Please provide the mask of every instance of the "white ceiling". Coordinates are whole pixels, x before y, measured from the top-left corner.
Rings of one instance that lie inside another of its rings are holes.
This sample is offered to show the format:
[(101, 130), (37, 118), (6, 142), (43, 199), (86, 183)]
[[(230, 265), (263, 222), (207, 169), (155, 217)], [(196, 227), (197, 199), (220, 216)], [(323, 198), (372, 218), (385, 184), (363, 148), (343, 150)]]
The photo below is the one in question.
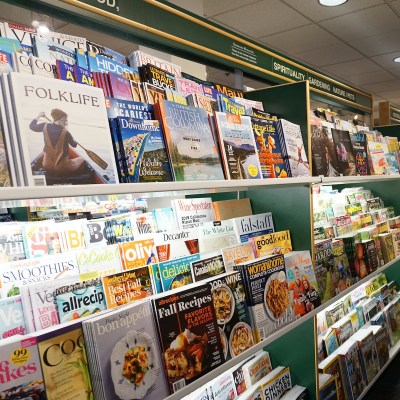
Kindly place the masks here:
[[(264, 44), (268, 47), (275, 49), (319, 70), (334, 76), (343, 81), (372, 93), (376, 104), (380, 101), (388, 100), (400, 106), (400, 64), (393, 63), (393, 58), (400, 55), (400, 0), (349, 0), (343, 5), (336, 7), (323, 7), (315, 0), (173, 0), (172, 2), (180, 6)], [(113, 38), (103, 33), (91, 31), (83, 27), (52, 19), (54, 28), (58, 31), (82, 36), (126, 54), (138, 48), (136, 45), (124, 40)], [(0, 20), (30, 24), (35, 15), (30, 12), (2, 2), (0, 6)], [(221, 80), (228, 84), (233, 82), (224, 72), (210, 71), (209, 79)], [(257, 82), (246, 81), (247, 86)]]

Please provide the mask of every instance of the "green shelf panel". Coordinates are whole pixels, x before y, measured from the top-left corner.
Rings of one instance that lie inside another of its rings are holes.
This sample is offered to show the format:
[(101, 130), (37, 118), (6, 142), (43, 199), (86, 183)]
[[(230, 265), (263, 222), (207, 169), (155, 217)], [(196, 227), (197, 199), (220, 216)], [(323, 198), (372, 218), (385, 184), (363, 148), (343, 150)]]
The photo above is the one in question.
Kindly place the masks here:
[(373, 128), (377, 130), (380, 132), (385, 136), (392, 136), (396, 137), (400, 139), (400, 125), (393, 125), (389, 126), (377, 126)]
[(397, 282), (397, 287), (399, 290), (400, 282), (400, 261), (398, 261), (384, 271), (388, 280), (388, 281), (392, 281), (392, 280)]

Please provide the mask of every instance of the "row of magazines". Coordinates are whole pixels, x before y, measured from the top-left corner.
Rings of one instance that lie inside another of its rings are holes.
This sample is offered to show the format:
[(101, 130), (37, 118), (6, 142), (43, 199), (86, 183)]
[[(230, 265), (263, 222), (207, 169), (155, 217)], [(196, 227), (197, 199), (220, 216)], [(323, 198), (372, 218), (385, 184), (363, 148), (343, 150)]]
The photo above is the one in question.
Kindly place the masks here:
[(338, 392), (338, 399), (348, 399), (357, 400), (368, 385), (372, 383), (380, 370), (387, 365), (391, 357), (390, 351), (393, 347), (393, 354), (398, 347), (400, 338), (400, 299), (398, 295), (396, 282), (388, 281), (384, 273), (380, 273), (354, 290), (348, 295), (333, 304), (317, 315), (318, 349), (318, 368), (321, 373), (325, 373), (335, 376)]

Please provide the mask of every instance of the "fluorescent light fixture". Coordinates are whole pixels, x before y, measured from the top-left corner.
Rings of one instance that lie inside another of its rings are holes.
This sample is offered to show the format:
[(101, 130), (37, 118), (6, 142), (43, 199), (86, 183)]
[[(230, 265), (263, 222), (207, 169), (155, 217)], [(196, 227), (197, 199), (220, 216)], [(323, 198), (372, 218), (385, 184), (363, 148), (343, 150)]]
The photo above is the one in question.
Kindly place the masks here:
[(331, 7), (338, 6), (343, 4), (347, 2), (347, 0), (318, 0), (321, 5)]
[(397, 57), (392, 60), (396, 63), (400, 63), (400, 57)]
[(37, 28), (37, 32), (42, 35), (45, 35), (49, 33), (50, 31), (50, 30), (48, 26), (44, 24), (39, 24)]

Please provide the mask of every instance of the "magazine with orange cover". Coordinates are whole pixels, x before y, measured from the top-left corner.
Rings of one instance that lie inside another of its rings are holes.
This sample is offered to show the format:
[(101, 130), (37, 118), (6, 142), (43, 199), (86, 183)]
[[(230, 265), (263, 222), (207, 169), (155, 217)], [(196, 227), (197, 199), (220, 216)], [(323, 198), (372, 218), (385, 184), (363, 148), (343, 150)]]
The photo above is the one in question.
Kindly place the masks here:
[(127, 270), (135, 268), (152, 264), (158, 262), (154, 241), (153, 239), (146, 239), (144, 240), (140, 240), (121, 243), (119, 245), (120, 254), (122, 262), (122, 269)]

